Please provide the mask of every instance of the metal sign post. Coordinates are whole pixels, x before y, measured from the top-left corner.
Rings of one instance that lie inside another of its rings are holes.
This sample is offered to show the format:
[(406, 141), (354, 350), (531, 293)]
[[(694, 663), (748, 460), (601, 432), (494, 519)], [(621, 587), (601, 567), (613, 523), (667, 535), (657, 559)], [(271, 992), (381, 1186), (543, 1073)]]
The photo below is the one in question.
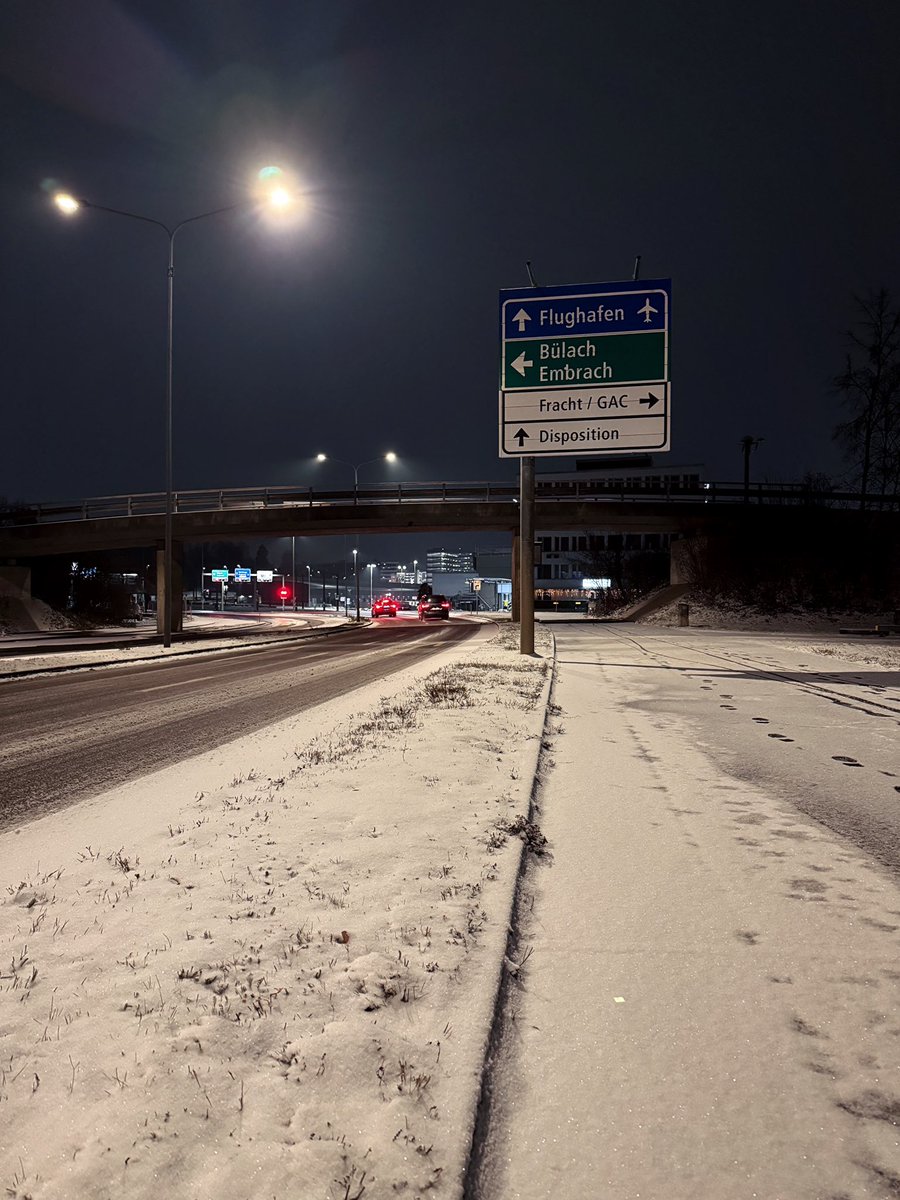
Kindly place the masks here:
[(534, 655), (534, 458), (529, 456), (520, 459), (520, 504), (519, 579), (520, 654)]

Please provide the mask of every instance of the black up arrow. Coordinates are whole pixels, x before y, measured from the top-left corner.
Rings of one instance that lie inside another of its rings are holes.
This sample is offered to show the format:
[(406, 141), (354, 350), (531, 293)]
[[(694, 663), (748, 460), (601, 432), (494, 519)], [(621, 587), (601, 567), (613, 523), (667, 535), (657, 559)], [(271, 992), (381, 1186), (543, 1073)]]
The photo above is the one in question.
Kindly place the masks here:
[(638, 402), (642, 405), (646, 405), (651, 408), (660, 402), (661, 398), (651, 393), (645, 398), (641, 398)]
[(530, 439), (530, 435), (520, 427), (520, 429), (513, 435), (514, 439), (517, 439), (519, 444), (519, 448), (522, 448), (525, 439)]

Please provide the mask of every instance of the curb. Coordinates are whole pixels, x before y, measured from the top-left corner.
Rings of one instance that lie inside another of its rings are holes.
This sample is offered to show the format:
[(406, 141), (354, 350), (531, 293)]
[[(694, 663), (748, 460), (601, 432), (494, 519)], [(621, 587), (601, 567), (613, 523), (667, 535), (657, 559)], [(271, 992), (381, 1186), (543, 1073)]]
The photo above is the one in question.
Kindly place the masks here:
[[(491, 1020), (485, 1043), (478, 1098), (476, 1102), (469, 1150), (462, 1182), (462, 1200), (480, 1200), (479, 1174), (482, 1166), (482, 1154), (492, 1116), (494, 1097), (493, 1066), (498, 1060), (505, 1031), (503, 1018), (511, 986), (516, 977), (509, 964), (514, 962), (519, 940), (517, 916), (527, 861), (525, 840), (520, 838), (519, 848), (508, 912), (506, 940), (495, 983)], [(544, 744), (548, 731), (551, 703), (557, 676), (557, 643), (551, 632), (552, 658), (543, 696), (544, 717), (537, 749), (534, 757), (527, 815), (528, 822), (533, 822), (540, 783), (541, 764), (545, 751)]]

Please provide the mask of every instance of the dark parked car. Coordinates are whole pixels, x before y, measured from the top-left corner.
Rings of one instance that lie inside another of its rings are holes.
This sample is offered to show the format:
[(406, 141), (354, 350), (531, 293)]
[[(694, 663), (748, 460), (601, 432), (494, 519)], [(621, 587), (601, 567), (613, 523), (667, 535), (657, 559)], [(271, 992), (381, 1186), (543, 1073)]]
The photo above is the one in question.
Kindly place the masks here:
[(434, 618), (439, 619), (449, 619), (450, 613), (450, 603), (445, 596), (437, 594), (422, 599), (418, 606), (418, 615), (420, 619)]

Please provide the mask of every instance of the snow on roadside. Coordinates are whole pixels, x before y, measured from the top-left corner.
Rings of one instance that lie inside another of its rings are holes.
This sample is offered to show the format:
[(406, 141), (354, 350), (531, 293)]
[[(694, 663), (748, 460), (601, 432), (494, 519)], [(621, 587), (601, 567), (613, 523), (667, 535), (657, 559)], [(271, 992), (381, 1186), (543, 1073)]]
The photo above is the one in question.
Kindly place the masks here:
[(688, 603), (690, 627), (730, 630), (803, 633), (837, 633), (839, 629), (847, 627), (862, 627), (870, 629), (877, 625), (887, 625), (893, 621), (893, 612), (863, 613), (856, 611), (833, 612), (794, 610), (772, 613), (751, 606), (725, 603), (714, 604), (698, 600), (688, 593), (679, 599), (639, 619), (639, 624), (679, 626), (679, 604)]
[[(0, 675), (23, 676), (44, 671), (49, 668), (86, 669), (156, 659), (167, 659), (181, 655), (208, 655), (242, 647), (253, 648), (285, 639), (291, 633), (273, 632), (270, 637), (261, 632), (218, 638), (214, 641), (203, 644), (191, 641), (176, 642), (168, 649), (159, 644), (142, 643), (103, 649), (60, 650), (49, 653), (30, 652), (24, 648), (21, 653), (0, 659)], [(296, 636), (316, 636), (316, 629), (337, 629), (350, 623), (344, 616), (321, 616), (316, 615), (315, 625), (305, 625), (298, 621)], [(217, 627), (214, 621), (205, 622), (209, 627)], [(197, 626), (205, 623), (198, 621)]]
[(393, 681), (389, 697), (371, 688), (366, 712), (344, 702), (323, 707), (318, 732), (299, 718), (215, 751), (220, 767), (239, 763), (229, 784), (198, 792), (190, 764), (157, 773), (122, 790), (0, 837), (0, 1183), (13, 1198), (143, 1197), (160, 1191), (183, 1196), (366, 1198), (459, 1194), (521, 843), (514, 832), (526, 813), (543, 724), (550, 639), (539, 630), (539, 659), (519, 657), (511, 628), (489, 645), (442, 655), (443, 667), (415, 668)]

